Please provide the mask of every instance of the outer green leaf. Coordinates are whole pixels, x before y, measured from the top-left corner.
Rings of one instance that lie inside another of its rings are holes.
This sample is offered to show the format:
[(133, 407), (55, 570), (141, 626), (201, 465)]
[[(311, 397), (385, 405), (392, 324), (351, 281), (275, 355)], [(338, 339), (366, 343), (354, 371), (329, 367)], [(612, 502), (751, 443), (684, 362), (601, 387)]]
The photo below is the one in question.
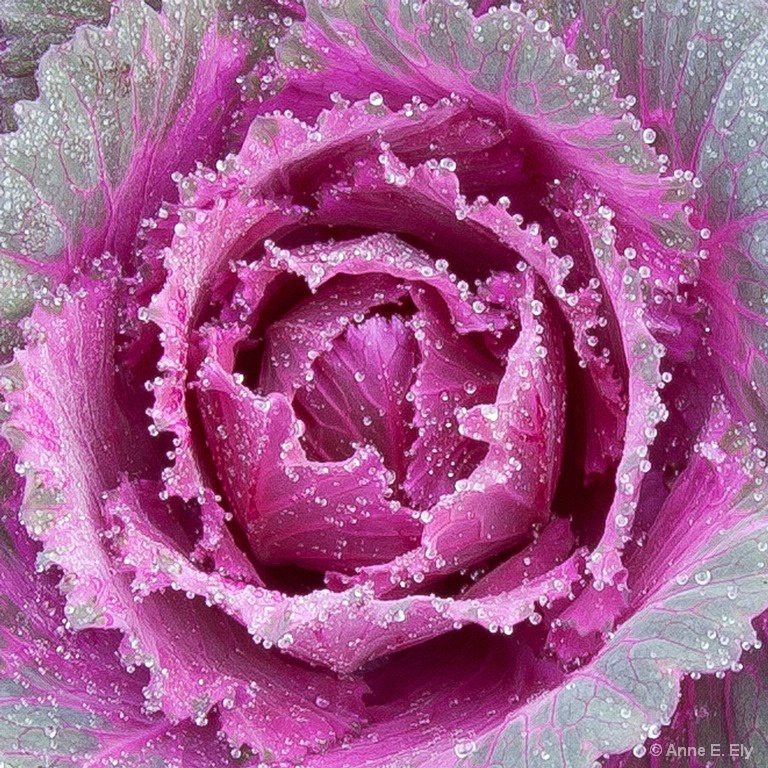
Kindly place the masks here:
[(103, 25), (109, 20), (110, 0), (54, 0), (47, 2), (40, 0), (4, 0), (0, 5), (0, 133), (16, 130), (17, 124), (13, 111), (13, 104), (20, 99), (34, 99), (38, 94), (34, 74), (41, 56), (52, 45), (56, 45), (70, 38), (78, 26), (85, 23)]
[(713, 269), (707, 276), (713, 304), (719, 319), (735, 315), (730, 323), (719, 321), (712, 344), (720, 356), (726, 380), (745, 416), (755, 422), (764, 438), (768, 435), (768, 330), (768, 154), (768, 33), (767, 29), (743, 49), (734, 67), (723, 82), (710, 118), (702, 135), (700, 152), (697, 158), (697, 170), (704, 183), (702, 196), (707, 224), (712, 230)]
[[(70, 41), (47, 52), (38, 69), (39, 100), (17, 104), (18, 131), (0, 137), (0, 264), (14, 263), (57, 280), (67, 279), (75, 268), (91, 263), (108, 251), (130, 270), (133, 247), (142, 217), (154, 214), (161, 199), (175, 193), (171, 173), (189, 171), (196, 161), (210, 162), (228, 149), (240, 101), (240, 87), (235, 79), (253, 62), (252, 25), (244, 24), (239, 12), (245, 4), (219, 0), (167, 0), (159, 13), (141, 0), (121, 0), (115, 4), (110, 24), (105, 28), (81, 26)], [(18, 267), (0, 286), (0, 312), (4, 318), (27, 312), (31, 298)]]
[(637, 97), (636, 111), (645, 126), (657, 132), (657, 147), (668, 154), (673, 165), (695, 171), (702, 183), (697, 196), (698, 222), (710, 239), (704, 243), (710, 259), (702, 267), (702, 281), (713, 308), (712, 345), (719, 360), (729, 395), (743, 417), (756, 423), (763, 436), (768, 436), (766, 409), (768, 402), (768, 268), (768, 33), (768, 7), (763, 0), (691, 0), (613, 0), (558, 3), (542, 0), (535, 5), (553, 17), (555, 30), (564, 36), (583, 62), (608, 62), (621, 72), (620, 92)]
[(765, 30), (765, 4), (760, 0), (741, 0), (734, 2), (719, 0), (696, 0), (684, 3), (677, 0), (587, 0), (556, 3), (549, 0), (540, 0), (533, 4), (552, 19), (555, 30), (564, 35), (583, 65), (595, 64), (612, 65), (620, 72), (619, 92), (637, 98), (635, 110), (645, 126), (658, 134), (656, 146), (667, 153), (675, 166), (691, 168), (698, 162), (702, 135), (710, 126), (715, 106), (725, 90), (724, 85), (743, 53)]
[[(0, 133), (14, 131), (18, 127), (13, 108), (16, 102), (23, 99), (30, 100), (39, 96), (34, 74), (41, 57), (48, 48), (70, 38), (78, 26), (84, 23), (104, 25), (109, 19), (109, 0), (55, 0), (51, 2), (39, 2), (35, 0), (4, 0), (0, 5)], [(9, 350), (19, 339), (13, 321), (26, 314), (31, 303), (31, 295), (34, 281), (27, 279), (27, 271), (17, 264), (0, 258), (0, 350)]]
[[(741, 659), (742, 672), (719, 677), (708, 675), (696, 680), (690, 679), (683, 681), (681, 701), (671, 726), (662, 730), (658, 738), (654, 739), (645, 755), (637, 757), (631, 753), (611, 759), (606, 764), (606, 768), (690, 768), (694, 755), (702, 765), (712, 760), (714, 765), (724, 765), (733, 768), (760, 768), (768, 764), (768, 691), (765, 684), (768, 679), (768, 660), (762, 648), (746, 652)], [(765, 640), (764, 621), (760, 639)], [(658, 757), (653, 755), (660, 750)]]

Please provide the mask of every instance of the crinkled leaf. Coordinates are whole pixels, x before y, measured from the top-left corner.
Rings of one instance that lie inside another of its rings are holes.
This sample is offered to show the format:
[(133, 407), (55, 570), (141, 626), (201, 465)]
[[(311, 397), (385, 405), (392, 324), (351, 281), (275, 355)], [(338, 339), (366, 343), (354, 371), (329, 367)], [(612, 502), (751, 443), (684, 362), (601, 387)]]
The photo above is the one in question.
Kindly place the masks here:
[(38, 95), (34, 74), (41, 56), (52, 45), (59, 44), (70, 38), (79, 25), (86, 24), (105, 25), (109, 18), (110, 0), (55, 0), (51, 3), (34, 0), (6, 0), (0, 7), (0, 133), (16, 130), (17, 124), (13, 111), (13, 104), (21, 99), (32, 100)]
[(221, 768), (228, 753), (216, 738), (213, 726), (204, 729), (184, 723), (175, 726), (164, 717), (144, 713), (142, 687), (146, 681), (143, 673), (128, 674), (117, 658), (118, 635), (112, 632), (62, 631), (63, 601), (52, 577), (36, 573), (35, 560), (38, 549), (16, 519), (22, 484), (12, 468), (15, 458), (3, 440), (0, 463), (0, 573), (4, 587), (0, 613), (0, 763), (10, 768), (101, 768), (118, 763), (126, 768)]
[[(206, 573), (193, 564), (175, 546), (163, 540), (154, 527), (141, 518), (141, 512), (160, 503), (145, 496), (146, 489), (124, 486), (111, 502), (112, 511), (124, 526), (118, 545), (135, 572), (133, 588), (140, 596), (157, 596), (171, 586), (214, 603), (247, 628), (254, 640), (268, 647), (276, 646), (285, 654), (344, 673), (353, 673), (367, 662), (473, 623), (506, 634), (535, 612), (535, 606), (564, 597), (582, 573), (583, 549), (569, 555), (567, 550), (550, 553), (549, 570), (518, 563), (517, 570), (526, 572), (522, 580), (505, 573), (491, 588), (465, 600), (418, 595), (395, 600), (378, 600), (369, 586), (338, 592), (320, 589), (305, 595), (288, 596), (281, 592), (228, 581), (216, 573)], [(337, 716), (345, 718), (346, 704)]]
[[(646, 557), (641, 554), (637, 572), (640, 580), (647, 569), (662, 569), (663, 578), (654, 578), (650, 590), (638, 591), (633, 612), (592, 662), (568, 676), (558, 686), (525, 704), (488, 729), (435, 751), (418, 744), (395, 755), (395, 743), (385, 755), (375, 744), (361, 740), (348, 753), (316, 758), (308, 763), (314, 767), (392, 768), (405, 764), (427, 768), (450, 765), (576, 768), (590, 764), (604, 754), (623, 752), (659, 732), (661, 723), (670, 722), (678, 702), (681, 677), (692, 672), (710, 672), (727, 669), (737, 662), (744, 646), (757, 640), (750, 620), (767, 606), (768, 594), (765, 589), (766, 511), (760, 486), (765, 482), (765, 467), (749, 448), (749, 439), (730, 427), (731, 415), (716, 411), (689, 470), (691, 476), (670, 496), (656, 535), (662, 548)], [(670, 520), (679, 521), (678, 556), (670, 563), (664, 548)], [(696, 517), (687, 522), (691, 488), (698, 488)]]
[(390, 563), (364, 570), (364, 578), (371, 578), (384, 593), (400, 589), (438, 574), (452, 573), (530, 539), (535, 525), (548, 520), (562, 449), (560, 443), (565, 411), (563, 383), (562, 349), (549, 323), (539, 324), (540, 302), (535, 299), (531, 279), (528, 293), (520, 301), (521, 330), (518, 338), (507, 354), (506, 368), (491, 402), (456, 408), (456, 433), (488, 444), (488, 450), (468, 477), (457, 480), (451, 493), (445, 494), (421, 515), (425, 523), (419, 548)]
[(415, 412), (414, 424), (420, 432), (410, 451), (410, 461), (404, 487), (415, 505), (423, 509), (431, 508), (442, 496), (454, 492), (457, 481), (467, 477), (485, 454), (488, 445), (480, 440), (474, 440), (462, 433), (455, 416), (458, 409), (466, 410), (480, 403), (494, 403), (503, 371), (503, 364), (485, 347), (486, 334), (462, 334), (457, 332), (445, 308), (430, 293), (415, 297), (419, 311), (415, 318), (420, 330), (419, 341), (421, 356), (413, 388)]
[(354, 84), (345, 86), (360, 98), (359, 88), (378, 89), (400, 101), (414, 93), (431, 99), (454, 92), (471, 100), (475, 108), (540, 140), (542, 151), (565, 173), (575, 168), (593, 183), (610, 190), (611, 202), (631, 221), (640, 221), (661, 241), (690, 246), (691, 240), (680, 203), (689, 193), (681, 178), (660, 178), (657, 158), (644, 142), (640, 129), (623, 118), (629, 104), (615, 96), (615, 76), (609, 71), (580, 71), (559, 40), (551, 38), (549, 21), (534, 22), (514, 3), (477, 18), (465, 4), (439, 0), (415, 4), (346, 0), (330, 3), (308, 2), (308, 21), (294, 26), (294, 35), (285, 41), (283, 60), (287, 77), (296, 77), (298, 93), (314, 93), (336, 75), (344, 82), (354, 73)]
[[(116, 483), (119, 467), (126, 457), (128, 444), (138, 439), (121, 415), (116, 395), (114, 372), (115, 319), (113, 311), (118, 292), (113, 282), (84, 280), (76, 291), (53, 301), (50, 297), (24, 322), (29, 348), (17, 351), (13, 364), (6, 370), (9, 402), (14, 410), (3, 431), (18, 449), (20, 469), (27, 478), (20, 518), (33, 536), (45, 546), (42, 563), (61, 567), (65, 574), (63, 585), (68, 596), (68, 617), (73, 627), (120, 626), (124, 608), (132, 602), (119, 580), (113, 579), (109, 561), (101, 541), (101, 492)], [(95, 390), (81, 373), (86, 370), (100, 385)]]
[[(216, 173), (202, 169), (181, 183), (183, 201), (171, 247), (162, 254), (168, 278), (161, 292), (153, 297), (146, 316), (160, 326), (165, 335), (164, 354), (159, 364), (166, 375), (155, 389), (156, 406), (153, 416), (159, 429), (175, 432), (178, 442), (174, 464), (164, 477), (170, 491), (183, 496), (195, 496), (204, 482), (191, 450), (191, 434), (184, 406), (190, 334), (206, 305), (226, 263), (252, 257), (254, 245), (276, 236), (290, 231), (305, 220), (309, 210), (285, 201), (284, 196), (292, 179), (304, 180), (306, 172), (335, 166), (340, 160), (371, 153), (371, 137), (380, 131), (387, 140), (402, 142), (410, 140), (428, 141), (429, 132), (445, 129), (462, 109), (445, 101), (431, 110), (405, 110), (396, 113), (364, 102), (353, 105), (343, 104), (322, 113), (313, 127), (280, 114), (256, 119), (252, 124), (240, 154), (229, 156)], [(346, 270), (321, 263), (328, 249), (322, 244), (318, 249), (306, 249), (319, 263), (314, 279), (320, 284), (324, 278)], [(296, 272), (304, 261), (311, 268), (311, 258), (290, 261), (291, 253), (277, 249), (276, 258), (288, 257), (288, 268)], [(384, 271), (392, 273), (396, 268), (390, 258)], [(319, 186), (322, 181), (310, 174), (312, 185)], [(419, 254), (413, 249), (405, 249), (408, 255)], [(435, 279), (449, 283), (446, 275)], [(357, 271), (371, 271), (363, 264)]]
[(236, 382), (215, 361), (202, 366), (199, 400), (211, 455), (232, 508), (249, 536), (251, 546), (260, 561), (281, 564), (296, 562), (322, 570), (338, 567), (352, 567), (386, 561), (407, 550), (418, 538), (420, 527), (408, 509), (390, 497), (390, 477), (379, 453), (372, 446), (358, 446), (350, 457), (334, 462), (310, 461), (299, 441), (296, 416), (285, 397), (275, 393), (262, 398)]
[[(0, 213), (0, 258), (59, 279), (68, 279), (73, 268), (88, 265), (108, 250), (128, 264), (141, 217), (153, 213), (160, 200), (173, 192), (172, 172), (189, 170), (196, 161), (212, 160), (226, 149), (241, 92), (235, 78), (244, 69), (254, 45), (225, 21), (225, 5), (214, 0), (166, 1), (159, 13), (140, 0), (126, 0), (116, 4), (109, 26), (102, 28), (86, 25), (79, 28), (70, 42), (53, 48), (43, 57), (38, 70), (39, 99), (17, 105), (19, 129), (0, 138), (0, 183), (5, 198)], [(30, 298), (15, 298), (23, 286), (21, 275), (5, 281), (2, 303), (4, 315), (28, 311)]]
[[(355, 687), (346, 688), (333, 678), (292, 666), (251, 643), (244, 628), (216, 608), (198, 601), (191, 604), (171, 590), (136, 600), (131, 590), (131, 562), (115, 558), (111, 543), (118, 531), (104, 535), (110, 521), (104, 494), (118, 484), (118, 468), (129, 469), (137, 457), (151, 455), (136, 424), (125, 422), (114, 385), (114, 307), (119, 289), (110, 281), (98, 282), (82, 278), (77, 290), (38, 308), (25, 323), (29, 343), (7, 370), (6, 384), (20, 386), (8, 394), (14, 410), (4, 429), (19, 447), (19, 468), (27, 477), (20, 514), (30, 533), (46, 547), (39, 557), (40, 565), (57, 565), (64, 574), (59, 586), (66, 595), (66, 629), (117, 628), (124, 632), (119, 655), (130, 668), (148, 667), (142, 699), (150, 712), (160, 709), (175, 722), (191, 718), (203, 726), (211, 708), (220, 703), (226, 712), (223, 726), (237, 746), (240, 727), (227, 725), (232, 718), (250, 721), (251, 743), (272, 754), (300, 756), (308, 749), (323, 745), (346, 727), (347, 718), (323, 712), (312, 701), (315, 678), (327, 700), (338, 692), (356, 703)], [(299, 741), (284, 721), (283, 711), (297, 711), (306, 704), (306, 731)], [(88, 371), (100, 385), (94, 392), (83, 372)], [(144, 524), (152, 504), (143, 497)]]
[(402, 478), (408, 449), (412, 439), (410, 424), (413, 409), (406, 397), (419, 353), (414, 337), (398, 317), (389, 319), (374, 315), (359, 325), (354, 325), (335, 343), (330, 352), (320, 357), (315, 365), (313, 381), (295, 398), (294, 408), (299, 408), (307, 430), (305, 434), (314, 455), (327, 461), (341, 459), (352, 452), (354, 443), (374, 445), (381, 454), (385, 467), (395, 472), (398, 478)]
[(764, 3), (759, 0), (697, 0), (682, 6), (674, 0), (608, 0), (604, 2), (550, 3), (538, 3), (554, 15), (556, 31), (564, 33), (583, 62), (604, 60), (606, 50), (611, 64), (621, 72), (620, 92), (637, 96), (636, 111), (644, 127), (657, 134), (656, 147), (667, 154), (674, 166), (695, 171), (700, 180), (695, 221), (711, 238), (701, 244), (709, 253), (709, 260), (702, 265), (702, 282), (718, 320), (713, 324), (712, 347), (717, 355), (729, 396), (744, 418), (755, 421), (762, 435), (768, 434), (765, 411), (768, 394), (768, 340), (765, 333), (768, 274), (765, 267), (768, 224), (765, 201), (768, 194), (768, 160), (766, 154), (768, 115), (768, 79), (765, 63), (768, 46)]

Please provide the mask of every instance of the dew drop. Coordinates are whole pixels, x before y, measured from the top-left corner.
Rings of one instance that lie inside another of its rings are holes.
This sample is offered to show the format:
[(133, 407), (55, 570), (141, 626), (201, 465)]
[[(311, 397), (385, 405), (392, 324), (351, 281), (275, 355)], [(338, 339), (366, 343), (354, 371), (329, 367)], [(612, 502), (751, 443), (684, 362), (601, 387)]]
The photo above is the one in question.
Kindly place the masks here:
[(703, 586), (709, 583), (711, 579), (711, 574), (709, 570), (704, 569), (695, 573), (694, 578), (695, 582), (701, 586)]
[(459, 741), (454, 747), (454, 751), (458, 759), (464, 759), (475, 752), (477, 750), (477, 746), (474, 741), (468, 740), (470, 741)]

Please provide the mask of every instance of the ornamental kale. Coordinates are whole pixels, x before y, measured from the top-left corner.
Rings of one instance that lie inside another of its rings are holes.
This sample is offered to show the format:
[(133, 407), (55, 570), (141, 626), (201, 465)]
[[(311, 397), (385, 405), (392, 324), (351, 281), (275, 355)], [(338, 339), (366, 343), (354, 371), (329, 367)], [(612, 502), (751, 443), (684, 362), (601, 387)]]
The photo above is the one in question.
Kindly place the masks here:
[(768, 765), (765, 638), (768, 612), (765, 448), (768, 444), (768, 155), (768, 14), (763, 0), (584, 0), (498, 4), (457, 0), (58, 0), (0, 3), (0, 337), (2, 404), (0, 567), (5, 585), (0, 628), (0, 765), (61, 767), (572, 768), (693, 765), (687, 751), (712, 766), (736, 743), (743, 766)]

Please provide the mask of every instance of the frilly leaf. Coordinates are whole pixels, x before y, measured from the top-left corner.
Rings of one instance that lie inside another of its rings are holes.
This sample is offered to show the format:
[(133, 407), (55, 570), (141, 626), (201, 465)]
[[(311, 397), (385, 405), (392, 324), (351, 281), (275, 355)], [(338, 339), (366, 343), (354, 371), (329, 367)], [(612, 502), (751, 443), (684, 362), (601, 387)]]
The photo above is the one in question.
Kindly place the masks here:
[[(121, 0), (115, 4), (108, 27), (81, 26), (70, 41), (51, 49), (41, 60), (38, 71), (39, 99), (17, 104), (18, 131), (0, 137), (0, 185), (3, 190), (3, 205), (0, 209), (0, 260), (64, 281), (79, 267), (88, 267), (106, 251), (115, 254), (128, 268), (141, 217), (153, 213), (160, 200), (175, 191), (171, 173), (188, 171), (196, 161), (212, 161), (228, 147), (239, 106), (241, 88), (235, 80), (251, 59), (255, 44), (226, 19), (231, 18), (231, 3), (215, 0), (165, 0), (159, 13), (141, 0)], [(4, 285), (1, 315), (7, 318), (32, 308), (22, 271)]]
[[(607, 754), (623, 752), (637, 745), (639, 755), (644, 752), (643, 741), (658, 735), (662, 724), (671, 720), (680, 695), (680, 681), (687, 673), (725, 671), (737, 663), (743, 648), (755, 643), (756, 635), (750, 621), (765, 608), (768, 601), (765, 590), (766, 510), (761, 488), (765, 481), (765, 466), (745, 435), (730, 427), (730, 415), (717, 409), (697, 448), (697, 456), (690, 470), (693, 474), (668, 501), (667, 515), (681, 522), (683, 556), (670, 566), (664, 549), (638, 564), (638, 574), (659, 568), (663, 571), (650, 592), (640, 593), (631, 615), (609, 641), (603, 651), (588, 665), (568, 676), (561, 685), (523, 705), (484, 733), (436, 750), (419, 746), (398, 753), (399, 733), (392, 733), (386, 742), (361, 739), (346, 754), (319, 756), (309, 761), (311, 768), (394, 768), (405, 764), (426, 768), (460, 765), (475, 768), (497, 766), (580, 768)], [(682, 511), (689, 503), (688, 487), (703, 487), (708, 490), (697, 499), (697, 521), (689, 527)], [(669, 530), (667, 524), (660, 526), (659, 537), (662, 541)]]
[[(679, 203), (690, 196), (690, 187), (682, 177), (659, 177), (662, 166), (630, 112), (631, 102), (616, 97), (617, 73), (603, 66), (582, 70), (560, 40), (551, 36), (549, 21), (524, 14), (518, 3), (502, 6), (477, 18), (465, 3), (436, 0), (420, 3), (404, 3), (310, 0), (307, 23), (296, 24), (284, 44), (283, 68), (298, 93), (313, 94), (334, 76), (346, 83), (353, 72), (356, 87), (376, 88), (396, 102), (416, 93), (428, 100), (454, 93), (470, 100), (476, 110), (517, 129), (541, 146), (542, 154), (564, 174), (575, 169), (591, 183), (611, 191), (611, 204), (632, 223), (642, 222), (658, 240), (673, 247), (691, 246), (690, 234)], [(299, 38), (306, 56), (293, 55)], [(360, 97), (353, 84), (343, 94)]]
[(734, 410), (757, 426), (764, 440), (768, 433), (765, 410), (768, 399), (768, 349), (765, 329), (768, 276), (765, 266), (768, 219), (765, 202), (768, 194), (768, 163), (765, 158), (768, 117), (768, 77), (765, 65), (768, 41), (765, 25), (765, 4), (759, 0), (696, 0), (683, 7), (674, 0), (606, 0), (602, 2), (555, 3), (545, 0), (535, 4), (552, 19), (555, 31), (563, 35), (570, 50), (578, 55), (582, 64), (607, 61), (621, 72), (620, 91), (636, 98), (636, 109), (644, 130), (652, 132), (656, 148), (667, 154), (672, 164), (698, 174), (695, 222), (701, 227), (709, 260), (702, 264), (701, 281), (716, 316), (711, 341)]
[(5, 0), (0, 9), (0, 134), (16, 130), (17, 124), (13, 111), (13, 104), (22, 99), (33, 100), (38, 94), (34, 74), (40, 58), (51, 45), (59, 44), (70, 38), (78, 26), (85, 23), (103, 25), (109, 20), (110, 0), (82, 0), (74, 4), (71, 0), (55, 0), (51, 2), (39, 2), (35, 0)]

